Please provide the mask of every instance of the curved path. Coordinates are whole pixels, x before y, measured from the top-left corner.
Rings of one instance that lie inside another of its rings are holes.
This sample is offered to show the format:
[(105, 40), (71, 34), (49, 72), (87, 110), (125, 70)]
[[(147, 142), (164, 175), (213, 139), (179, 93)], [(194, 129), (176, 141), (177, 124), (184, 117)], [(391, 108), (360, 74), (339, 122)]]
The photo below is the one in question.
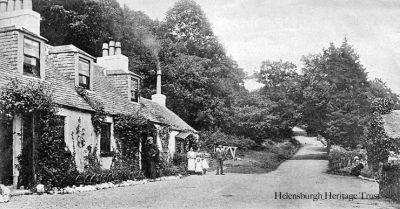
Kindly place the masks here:
[[(227, 174), (223, 176), (217, 176), (212, 173), (204, 176), (191, 176), (180, 180), (159, 182), (152, 183), (130, 187), (118, 188), (92, 192), (67, 195), (36, 195), (13, 197), (10, 203), (0, 204), (0, 208), (132, 208), (253, 208), (376, 208), (399, 208), (399, 206), (384, 200), (369, 199), (345, 199), (346, 195), (356, 195), (360, 198), (362, 192), (373, 195), (378, 193), (378, 183), (364, 181), (354, 177), (347, 177), (325, 174), (328, 162), (324, 160), (316, 160), (316, 156), (323, 154), (321, 144), (313, 138), (300, 136), (296, 138), (304, 145), (293, 159), (282, 163), (278, 169), (266, 174)], [(286, 193), (307, 195), (314, 194), (319, 200), (306, 199), (305, 195), (302, 199), (283, 199)], [(329, 199), (334, 197), (342, 199)]]

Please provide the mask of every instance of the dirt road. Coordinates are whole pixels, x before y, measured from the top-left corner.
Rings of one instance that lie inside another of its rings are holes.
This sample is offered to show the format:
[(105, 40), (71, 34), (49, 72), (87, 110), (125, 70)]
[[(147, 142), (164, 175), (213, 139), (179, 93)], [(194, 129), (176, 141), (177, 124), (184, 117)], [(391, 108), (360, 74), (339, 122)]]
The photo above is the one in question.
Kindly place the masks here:
[[(133, 208), (256, 208), (379, 208), (400, 208), (400, 205), (396, 205), (387, 201), (376, 199), (365, 199), (365, 196), (372, 198), (378, 193), (378, 183), (364, 181), (354, 177), (347, 177), (325, 174), (328, 162), (324, 160), (315, 160), (317, 155), (321, 154), (321, 144), (313, 138), (299, 136), (298, 140), (304, 145), (293, 159), (285, 162), (275, 171), (265, 174), (234, 174), (228, 173), (224, 176), (217, 176), (212, 173), (202, 176), (192, 176), (179, 180), (149, 183), (142, 185), (104, 190), (92, 192), (67, 195), (41, 195), (21, 196), (12, 198), (11, 202), (6, 204), (0, 204), (0, 208)], [(349, 198), (356, 196), (357, 199), (349, 200)], [(315, 200), (310, 199), (314, 193)], [(364, 199), (360, 199), (362, 194)]]

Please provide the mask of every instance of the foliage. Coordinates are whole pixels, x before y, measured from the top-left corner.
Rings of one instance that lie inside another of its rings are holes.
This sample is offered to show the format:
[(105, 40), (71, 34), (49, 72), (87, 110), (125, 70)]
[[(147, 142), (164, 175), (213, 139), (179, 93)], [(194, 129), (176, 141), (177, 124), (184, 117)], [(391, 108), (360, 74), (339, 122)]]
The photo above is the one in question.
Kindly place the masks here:
[[(379, 103), (383, 104), (390, 109), (399, 109), (400, 102), (399, 95), (392, 92), (390, 88), (385, 85), (387, 84), (380, 79), (376, 78), (374, 80), (370, 81), (369, 82), (369, 97), (370, 101), (374, 102), (375, 101), (379, 101)], [(387, 113), (381, 112), (381, 114), (385, 114)], [(376, 107), (376, 104), (373, 104), (374, 107)]]
[(315, 132), (321, 134), (324, 138), (328, 139), (334, 144), (339, 144), (348, 147), (354, 147), (362, 141), (364, 137), (364, 128), (366, 125), (366, 120), (370, 111), (370, 103), (368, 99), (368, 87), (367, 74), (364, 67), (360, 64), (358, 56), (350, 44), (345, 39), (339, 48), (332, 44), (320, 54), (309, 56), (304, 58), (304, 63), (303, 74), (301, 82), (302, 86), (302, 102), (300, 105), (303, 123), (308, 125), (308, 132)]
[(186, 163), (183, 167), (182, 165), (180, 166), (176, 165), (169, 161), (161, 161), (157, 164), (158, 170), (158, 176), (173, 176), (186, 173), (186, 170), (185, 170), (187, 166)]
[(83, 158), (85, 158), (85, 162), (84, 169), (86, 173), (94, 174), (99, 173), (102, 171), (101, 165), (99, 160), (98, 159), (97, 148), (96, 146), (92, 147), (90, 144), (87, 148), (88, 154)]
[(213, 132), (209, 131), (202, 131), (204, 132), (200, 132), (200, 145), (202, 149), (204, 149), (209, 152), (213, 152), (214, 145), (215, 146), (219, 145), (230, 146), (234, 146), (239, 148), (240, 149), (251, 149), (257, 147), (256, 143), (248, 138), (240, 137), (226, 134), (220, 131)]
[(156, 130), (157, 132), (157, 134), (160, 138), (161, 142), (162, 150), (168, 150), (169, 140), (169, 135), (171, 131), (171, 127), (169, 126), (161, 126)]
[(101, 131), (101, 126), (102, 122), (104, 122), (106, 115), (103, 104), (92, 97), (89, 94), (83, 87), (77, 86), (75, 88), (78, 94), (79, 95), (85, 100), (94, 111), (91, 116), (92, 123), (95, 131), (98, 135)]
[(117, 152), (114, 157), (113, 162), (113, 163), (110, 170), (114, 175), (114, 180), (121, 181), (137, 179), (143, 179), (144, 177), (142, 172), (139, 167), (137, 158), (130, 158), (126, 156), (124, 156)]
[(134, 159), (138, 150), (139, 143), (145, 140), (146, 136), (152, 136), (155, 130), (153, 125), (149, 121), (138, 115), (117, 115), (114, 119), (114, 129), (118, 142), (119, 150), (122, 156), (126, 156), (126, 157)]
[[(32, 146), (24, 147), (22, 153), (19, 157), (20, 163), (20, 174), (21, 179), (20, 184), (31, 187), (38, 183), (43, 183), (47, 188), (56, 187), (62, 187), (68, 184), (70, 176), (77, 172), (74, 157), (68, 149), (64, 141), (63, 128), (63, 120), (57, 116), (57, 106), (53, 101), (51, 93), (45, 85), (41, 83), (23, 83), (15, 79), (10, 82), (2, 91), (0, 97), (0, 112), (2, 116), (8, 120), (21, 115), (31, 114), (35, 120), (34, 126), (34, 130), (37, 134), (33, 140), (35, 146), (33, 164), (29, 165), (30, 160), (32, 160), (32, 156), (27, 156), (26, 153), (30, 153), (24, 149), (32, 149)], [(35, 169), (35, 173), (37, 176), (37, 180), (35, 183), (32, 173), (31, 166)]]
[(342, 148), (340, 149), (332, 149), (329, 154), (328, 157), (329, 162), (328, 167), (329, 168), (328, 172), (349, 175), (350, 173), (351, 168), (354, 162), (354, 158), (357, 156), (360, 159), (365, 159), (367, 158), (366, 153), (361, 151), (362, 150), (355, 150), (349, 151)]
[(375, 172), (377, 170), (380, 162), (387, 162), (389, 155), (389, 151), (394, 150), (394, 143), (393, 139), (389, 138), (386, 133), (383, 126), (383, 120), (381, 115), (378, 111), (372, 112), (368, 126), (366, 145), (367, 150), (368, 154), (368, 163), (372, 168)]
[(299, 119), (300, 115), (298, 112), (296, 103), (299, 92), (299, 85), (298, 78), (299, 76), (296, 72), (296, 66), (292, 63), (280, 60), (275, 62), (263, 61), (259, 72), (255, 76), (258, 82), (265, 84), (260, 90), (243, 97), (238, 101), (234, 108), (238, 123), (238, 127), (234, 128), (238, 131), (242, 128), (241, 135), (245, 135), (246, 131), (251, 133), (250, 137), (261, 144), (264, 138), (284, 138), (292, 136), (291, 129)]
[(117, 146), (118, 150), (117, 155), (115, 159), (115, 163), (112, 170), (116, 170), (124, 176), (128, 175), (132, 177), (138, 178), (142, 178), (143, 175), (139, 168), (139, 158), (138, 156), (140, 143), (145, 143), (146, 136), (152, 136), (154, 133), (154, 127), (149, 121), (138, 115), (117, 115), (114, 119), (114, 129), (117, 141)]

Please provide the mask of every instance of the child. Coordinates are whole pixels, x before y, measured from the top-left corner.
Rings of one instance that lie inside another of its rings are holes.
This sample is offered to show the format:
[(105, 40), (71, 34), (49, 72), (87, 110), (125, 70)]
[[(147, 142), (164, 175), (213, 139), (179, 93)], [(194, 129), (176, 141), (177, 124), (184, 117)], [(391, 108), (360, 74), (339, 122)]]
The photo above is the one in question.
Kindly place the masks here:
[(202, 160), (201, 155), (198, 154), (196, 157), (195, 166), (195, 170), (196, 174), (201, 175), (202, 175), (203, 171)]
[(204, 155), (203, 154), (202, 161), (203, 174), (206, 174), (206, 172), (209, 167), (206, 156)]

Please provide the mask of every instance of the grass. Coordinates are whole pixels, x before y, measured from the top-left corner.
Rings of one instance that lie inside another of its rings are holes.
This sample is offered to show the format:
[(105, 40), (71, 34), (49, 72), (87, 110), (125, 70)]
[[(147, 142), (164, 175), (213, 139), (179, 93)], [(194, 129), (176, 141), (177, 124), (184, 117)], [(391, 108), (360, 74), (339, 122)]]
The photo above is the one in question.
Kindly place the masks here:
[[(297, 144), (290, 143), (288, 139), (283, 142), (279, 143), (270, 143), (273, 144), (260, 150), (249, 150), (241, 151), (237, 154), (238, 160), (229, 159), (224, 161), (224, 171), (228, 173), (256, 174), (267, 173), (276, 169), (280, 164), (286, 160), (291, 158), (297, 151), (301, 146)], [(214, 160), (211, 163), (210, 171), (215, 171), (216, 169)]]

